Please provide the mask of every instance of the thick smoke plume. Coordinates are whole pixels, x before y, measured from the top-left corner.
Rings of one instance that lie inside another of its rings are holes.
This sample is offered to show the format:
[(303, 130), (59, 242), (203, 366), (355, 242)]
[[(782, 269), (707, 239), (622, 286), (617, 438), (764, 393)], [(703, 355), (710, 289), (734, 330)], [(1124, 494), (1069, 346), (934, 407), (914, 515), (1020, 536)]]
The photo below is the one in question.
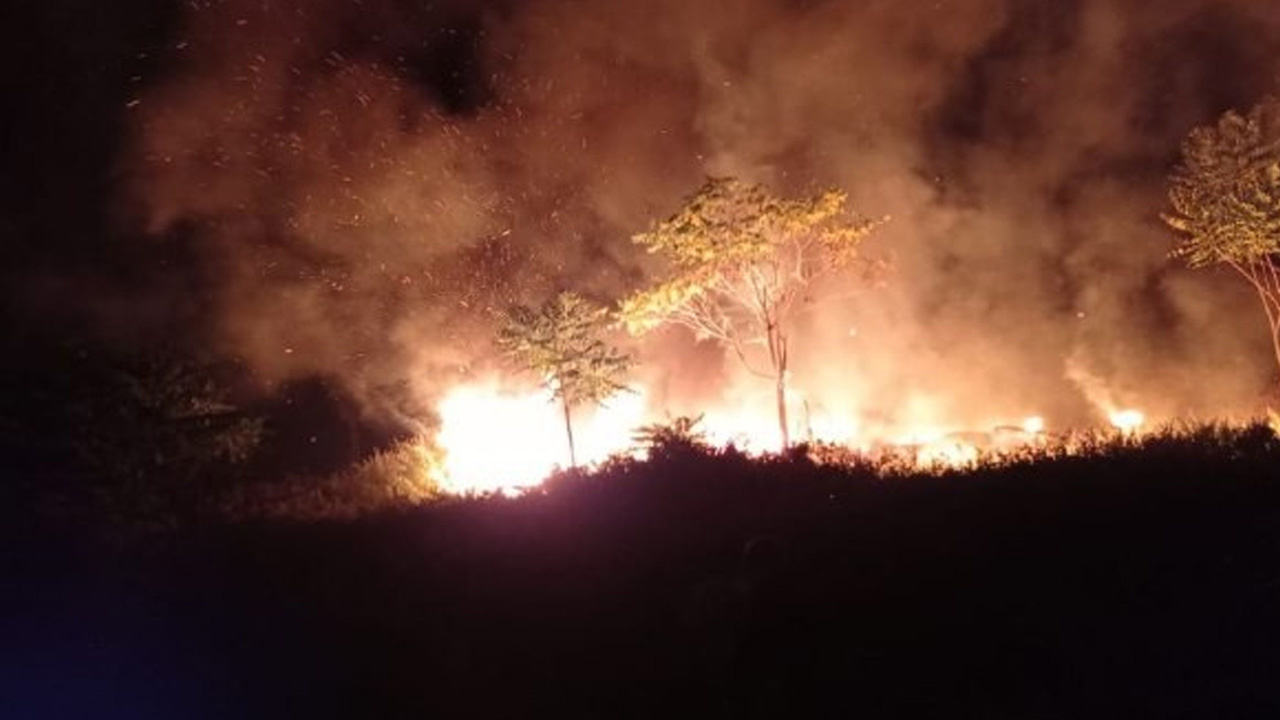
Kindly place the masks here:
[[(628, 238), (676, 208), (706, 175), (732, 174), (794, 194), (833, 184), (850, 191), (856, 211), (894, 217), (867, 249), (892, 258), (896, 269), (883, 288), (856, 288), (851, 306), (809, 320), (801, 345), (796, 387), (821, 404), (858, 407), (892, 425), (899, 413), (972, 424), (1037, 412), (1063, 423), (1089, 422), (1106, 402), (1140, 404), (1156, 415), (1215, 414), (1250, 407), (1271, 377), (1261, 322), (1245, 290), (1227, 276), (1183, 270), (1166, 257), (1172, 240), (1159, 221), (1166, 174), (1188, 129), (1273, 90), (1280, 67), (1280, 12), (1253, 0), (1007, 0), (921, 1), (683, 0), (410, 3), (392, 0), (191, 1), (165, 75), (151, 79), (133, 109), (135, 134), (122, 166), (129, 183), (121, 217), (166, 242), (193, 243), (220, 281), (218, 344), (272, 380), (313, 373), (341, 379), (374, 410), (420, 416), (432, 393), (489, 359), (493, 311), (567, 287), (608, 299), (633, 289), (649, 269)], [(644, 349), (656, 387), (676, 407), (734, 384), (732, 367), (686, 339), (667, 337)]]

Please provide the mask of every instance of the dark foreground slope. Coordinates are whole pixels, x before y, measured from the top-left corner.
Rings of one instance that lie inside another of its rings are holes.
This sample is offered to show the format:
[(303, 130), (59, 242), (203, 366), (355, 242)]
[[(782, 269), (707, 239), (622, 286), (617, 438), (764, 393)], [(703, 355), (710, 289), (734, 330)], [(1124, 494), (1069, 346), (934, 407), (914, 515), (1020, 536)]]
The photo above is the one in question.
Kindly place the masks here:
[(121, 550), (85, 544), (22, 550), (6, 602), (0, 705), (1, 717), (803, 717), (920, 718), (1277, 717), (1280, 710), (1280, 449), (1265, 428), (1241, 433), (1153, 441), (1149, 447), (944, 477), (878, 480), (866, 473), (817, 467), (805, 460), (755, 462), (736, 457), (679, 456), (667, 461), (616, 467), (592, 477), (562, 479), (545, 494), (516, 500), (469, 500), (341, 524), (243, 526), (195, 532)]

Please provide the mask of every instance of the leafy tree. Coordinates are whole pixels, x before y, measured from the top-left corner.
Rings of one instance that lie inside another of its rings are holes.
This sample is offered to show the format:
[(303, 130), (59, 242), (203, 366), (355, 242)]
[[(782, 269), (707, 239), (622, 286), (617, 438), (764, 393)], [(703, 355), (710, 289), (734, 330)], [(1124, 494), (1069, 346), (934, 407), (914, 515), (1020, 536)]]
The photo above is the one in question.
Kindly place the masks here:
[(572, 409), (584, 404), (598, 405), (627, 387), (620, 381), (632, 364), (632, 357), (603, 341), (602, 337), (612, 323), (608, 311), (571, 292), (562, 292), (537, 308), (517, 306), (509, 310), (498, 335), (498, 345), (507, 357), (542, 378), (543, 385), (562, 406), (571, 464), (577, 466), (572, 423)]
[(1183, 144), (1181, 161), (1170, 178), (1169, 199), (1173, 211), (1163, 216), (1167, 223), (1186, 237), (1173, 253), (1194, 268), (1223, 263), (1244, 277), (1254, 289), (1262, 305), (1268, 321), (1275, 360), (1280, 367), (1280, 99), (1266, 99), (1243, 115), (1229, 110), (1214, 124), (1193, 129)]
[(84, 374), (68, 379), (72, 384), (58, 392), (75, 391), (65, 410), (65, 433), (69, 436), (68, 458), (73, 465), (91, 474), (94, 496), (116, 520), (137, 527), (195, 520), (213, 509), (216, 498), (237, 482), (246, 463), (258, 449), (266, 430), (263, 417), (236, 404), (219, 367), (167, 350), (143, 350), (123, 358), (100, 357), (79, 370)]
[(94, 458), (102, 465), (114, 465), (117, 470), (143, 475), (152, 472), (174, 473), (173, 465), (181, 465), (191, 472), (222, 463), (237, 464), (245, 461), (261, 441), (264, 420), (235, 406), (229, 399), (227, 390), (215, 379), (212, 369), (183, 359), (161, 354), (151, 354), (121, 369), (111, 379), (111, 386), (102, 389), (111, 402), (97, 402), (98, 409), (93, 419), (99, 426), (96, 432), (83, 432), (80, 447), (86, 457)]
[(831, 190), (795, 201), (772, 196), (765, 188), (729, 178), (710, 179), (677, 214), (632, 239), (649, 252), (665, 256), (671, 266), (670, 278), (625, 300), (621, 311), (631, 332), (642, 333), (668, 323), (690, 328), (700, 339), (713, 339), (733, 351), (747, 370), (774, 383), (777, 414), (783, 447), (791, 444), (787, 408), (787, 383), (790, 365), (790, 333), (792, 324), (820, 278), (845, 268), (858, 259), (858, 246), (878, 223), (852, 218), (845, 211), (847, 196), (839, 190)]

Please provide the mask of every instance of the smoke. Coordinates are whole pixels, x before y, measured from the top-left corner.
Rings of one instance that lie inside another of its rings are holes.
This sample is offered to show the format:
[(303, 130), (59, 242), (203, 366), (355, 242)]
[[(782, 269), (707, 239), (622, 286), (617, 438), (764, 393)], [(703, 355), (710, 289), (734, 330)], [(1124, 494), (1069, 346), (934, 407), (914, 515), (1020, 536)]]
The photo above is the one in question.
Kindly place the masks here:
[[(1180, 269), (1166, 257), (1172, 242), (1159, 222), (1165, 176), (1188, 129), (1273, 90), (1280, 64), (1280, 15), (1247, 0), (1179, 0), (1154, 6), (1139, 0), (870, 2), (746, 0), (732, 4), (682, 0), (405, 3), (397, 0), (224, 1), (192, 2), (163, 76), (150, 78), (133, 111), (133, 138), (122, 161), (122, 221), (165, 242), (192, 243), (217, 284), (217, 345), (273, 380), (314, 373), (339, 379), (374, 412), (421, 417), (435, 392), (489, 359), (493, 311), (568, 286), (607, 299), (629, 291), (652, 269), (627, 238), (674, 210), (707, 174), (733, 174), (792, 194), (838, 184), (866, 216), (893, 216), (867, 249), (893, 258), (895, 269), (885, 288), (854, 288), (851, 306), (808, 320), (798, 346), (797, 387), (818, 402), (888, 415), (916, 410), (963, 423), (1042, 413), (1063, 422), (1085, 422), (1099, 410), (1080, 378), (1159, 413), (1214, 413), (1248, 406), (1272, 374), (1256, 307), (1232, 278)], [(674, 406), (703, 389), (741, 386), (742, 379), (705, 349), (667, 336), (648, 346), (648, 369)]]

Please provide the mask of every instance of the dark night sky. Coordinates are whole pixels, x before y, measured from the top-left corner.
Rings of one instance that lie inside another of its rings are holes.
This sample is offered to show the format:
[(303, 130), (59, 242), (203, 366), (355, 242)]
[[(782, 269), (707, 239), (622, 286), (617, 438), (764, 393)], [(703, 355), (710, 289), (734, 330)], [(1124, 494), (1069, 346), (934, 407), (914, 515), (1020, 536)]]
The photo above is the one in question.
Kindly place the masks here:
[(93, 3), (63, 2), (7, 4), (0, 76), (7, 109), (2, 115), (4, 166), (0, 196), (7, 250), (5, 254), (7, 305), (32, 321), (51, 312), (66, 320), (79, 315), (75, 297), (50, 298), (41, 289), (61, 278), (78, 280), (68, 289), (112, 284), (113, 275), (129, 270), (110, 219), (116, 163), (126, 131), (128, 99), (142, 79), (154, 72), (159, 58), (156, 51), (174, 30), (178, 10), (167, 2), (123, 2), (111, 8)]
[[(1257, 349), (1231, 285), (1172, 273), (1158, 220), (1165, 176), (1188, 129), (1273, 91), (1280, 72), (1280, 19), (1262, 3), (1184, 0), (1159, 6), (1135, 1), (793, 2), (758, 0), (726, 14), (717, 3), (649, 2), (632, 6), (559, 0), (519, 3), (281, 2), (131, 0), (108, 4), (54, 0), (6, 7), (0, 73), (6, 103), (0, 214), (9, 324), (121, 344), (155, 332), (235, 358), (267, 378), (313, 374), (338, 378), (373, 405), (385, 385), (473, 362), (484, 319), (468, 310), (569, 285), (616, 296), (643, 273), (625, 238), (674, 206), (707, 173), (734, 173), (788, 190), (840, 184), (867, 213), (896, 218), (884, 237), (907, 277), (876, 303), (830, 323), (865, 327), (881, 352), (858, 356), (859, 401), (901, 402), (912, 384), (943, 396), (961, 384), (1015, 406), (1030, 396), (1050, 396), (1064, 413), (1090, 394), (1078, 378), (1098, 376), (1117, 394), (1170, 395), (1169, 411), (1235, 402), (1253, 391), (1265, 369), (1234, 360)], [(1223, 374), (1195, 384), (1182, 377), (1209, 369)], [(1183, 369), (1148, 372), (1153, 357)]]

